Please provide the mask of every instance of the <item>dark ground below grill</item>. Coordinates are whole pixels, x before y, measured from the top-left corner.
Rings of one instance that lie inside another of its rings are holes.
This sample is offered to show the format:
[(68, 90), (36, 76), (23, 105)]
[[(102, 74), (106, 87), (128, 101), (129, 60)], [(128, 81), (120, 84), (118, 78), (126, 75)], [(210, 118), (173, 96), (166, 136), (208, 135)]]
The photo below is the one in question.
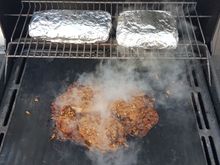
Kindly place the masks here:
[[(50, 119), (51, 115), (50, 108), (50, 104), (59, 93), (64, 91), (66, 87), (76, 79), (77, 75), (83, 72), (94, 70), (97, 61), (93, 60), (62, 60), (60, 59), (52, 61), (46, 60), (28, 59), (25, 72), (18, 95), (13, 114), (0, 156), (0, 164), (5, 165), (73, 165), (88, 165), (93, 163), (85, 153), (86, 149), (70, 142), (49, 141), (52, 133), (52, 124)], [(158, 125), (152, 129), (148, 135), (141, 140), (134, 140), (137, 144), (137, 148), (131, 146), (130, 151), (140, 148), (137, 157), (137, 165), (197, 165), (206, 165), (199, 136), (197, 129), (195, 117), (189, 97), (174, 105), (175, 100), (169, 99), (166, 100), (175, 106), (167, 108), (157, 105), (157, 109), (160, 117)], [(129, 158), (123, 157), (121, 161), (125, 163)], [(39, 102), (34, 102), (35, 97), (39, 97)], [(24, 111), (29, 111), (32, 115), (27, 115)]]

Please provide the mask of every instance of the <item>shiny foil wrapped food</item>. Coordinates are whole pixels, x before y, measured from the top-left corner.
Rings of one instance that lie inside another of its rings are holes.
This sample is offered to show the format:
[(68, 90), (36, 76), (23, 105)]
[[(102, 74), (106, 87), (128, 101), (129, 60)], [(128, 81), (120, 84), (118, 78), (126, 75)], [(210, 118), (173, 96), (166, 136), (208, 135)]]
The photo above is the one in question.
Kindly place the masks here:
[(43, 11), (39, 11), (34, 13), (31, 21), (29, 25), (29, 35), (34, 38), (39, 38), (54, 42), (71, 43), (89, 43), (104, 42), (108, 40), (110, 31), (112, 26), (111, 20), (111, 16), (108, 12), (102, 11), (75, 10), (47, 10)]
[(137, 48), (152, 49), (174, 49), (177, 47), (178, 39), (178, 34), (176, 22), (175, 18), (171, 14), (170, 12), (157, 10), (133, 10), (131, 11), (125, 11), (120, 14), (118, 18), (117, 32), (116, 37), (117, 41), (120, 46)]

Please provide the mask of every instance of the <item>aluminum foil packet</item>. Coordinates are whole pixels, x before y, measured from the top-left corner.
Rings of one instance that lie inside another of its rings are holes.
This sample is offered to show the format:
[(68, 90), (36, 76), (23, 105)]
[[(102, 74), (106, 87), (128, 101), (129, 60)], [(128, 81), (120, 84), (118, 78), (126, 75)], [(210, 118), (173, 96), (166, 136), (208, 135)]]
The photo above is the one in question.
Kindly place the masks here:
[(178, 33), (176, 21), (174, 17), (172, 16), (170, 12), (158, 10), (132, 10), (130, 11), (125, 11), (121, 13), (118, 18), (116, 38), (118, 45), (125, 47), (141, 48), (148, 49), (176, 49), (178, 42)]
[(30, 22), (29, 27), (29, 35), (34, 38), (40, 38), (48, 41), (66, 43), (90, 43), (105, 42), (108, 40), (110, 31), (112, 26), (111, 20), (111, 16), (108, 12), (102, 11), (77, 10), (76, 10), (47, 10), (43, 11), (38, 11), (34, 13)]

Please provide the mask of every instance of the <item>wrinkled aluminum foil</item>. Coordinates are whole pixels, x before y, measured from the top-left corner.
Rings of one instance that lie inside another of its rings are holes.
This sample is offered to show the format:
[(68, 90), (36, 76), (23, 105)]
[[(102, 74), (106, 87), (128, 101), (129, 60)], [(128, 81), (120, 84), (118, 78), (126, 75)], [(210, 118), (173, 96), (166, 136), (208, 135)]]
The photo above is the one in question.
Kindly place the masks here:
[(34, 38), (39, 38), (44, 39), (48, 41), (66, 43), (89, 43), (104, 42), (108, 40), (110, 31), (112, 26), (111, 20), (111, 16), (108, 12), (102, 11), (75, 10), (46, 10), (44, 11), (39, 11), (34, 13), (31, 21), (29, 25), (29, 35)]
[(125, 11), (120, 14), (118, 18), (117, 32), (116, 37), (117, 41), (120, 46), (127, 47), (150, 49), (176, 49), (178, 42), (178, 34), (176, 22), (175, 18), (171, 14), (170, 12), (158, 10), (134, 10), (130, 11)]

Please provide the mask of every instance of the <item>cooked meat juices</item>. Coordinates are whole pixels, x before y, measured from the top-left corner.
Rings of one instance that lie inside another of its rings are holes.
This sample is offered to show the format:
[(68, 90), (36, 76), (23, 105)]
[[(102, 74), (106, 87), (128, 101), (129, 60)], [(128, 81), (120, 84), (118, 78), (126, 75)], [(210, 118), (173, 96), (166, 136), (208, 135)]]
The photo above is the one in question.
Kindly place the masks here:
[(51, 107), (52, 111), (52, 119), (55, 125), (54, 132), (56, 136), (56, 139), (64, 141), (69, 140), (84, 146), (92, 150), (97, 150), (101, 152), (110, 152), (115, 151), (121, 147), (126, 146), (127, 138), (129, 136), (142, 137), (146, 135), (152, 127), (158, 123), (159, 118), (157, 113), (154, 107), (154, 99), (150, 97), (144, 95), (143, 93), (135, 94), (128, 100), (114, 100), (108, 103), (108, 108), (104, 109), (105, 115), (101, 112), (94, 109), (94, 104), (96, 104), (95, 96), (99, 95), (99, 91), (98, 87), (86, 86), (77, 84), (73, 84), (62, 94), (53, 102)]

